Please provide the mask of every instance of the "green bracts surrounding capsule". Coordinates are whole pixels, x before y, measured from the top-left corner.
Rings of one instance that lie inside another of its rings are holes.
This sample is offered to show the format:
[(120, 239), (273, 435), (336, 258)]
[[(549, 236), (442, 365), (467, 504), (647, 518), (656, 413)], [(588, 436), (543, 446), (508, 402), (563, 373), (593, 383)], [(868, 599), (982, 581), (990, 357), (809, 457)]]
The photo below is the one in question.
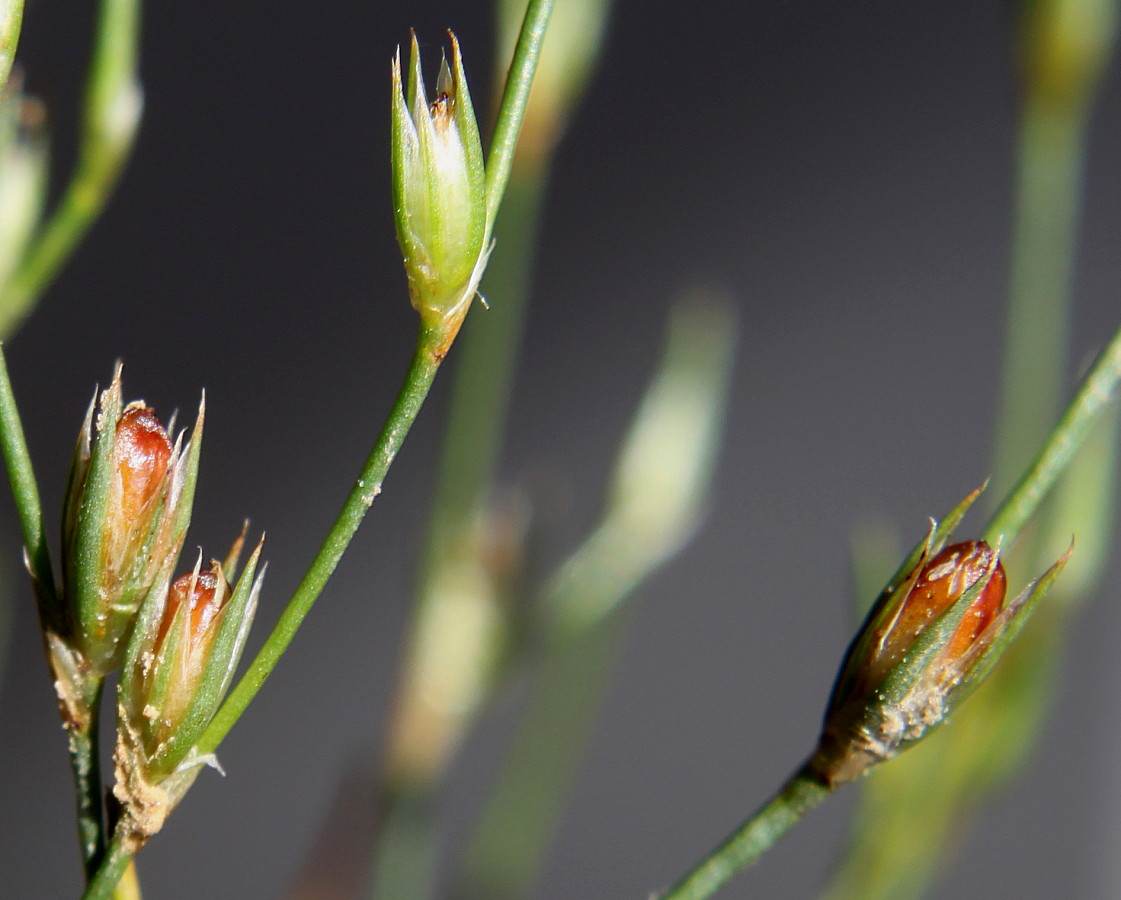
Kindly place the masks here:
[(487, 225), (485, 178), (482, 148), (457, 41), (451, 34), (452, 63), (442, 62), (434, 101), (428, 102), (420, 64), (418, 43), (413, 35), (406, 88), (402, 85), (400, 52), (392, 63), (392, 179), (396, 229), (408, 277), (411, 301), (427, 324), (461, 320), (477, 289), (485, 261), (484, 247)]
[(217, 631), (194, 689), (194, 696), (173, 737), (148, 761), (152, 773), (171, 773), (186, 759), (225, 696), (244, 648), (255, 613), (265, 570), (256, 576), (261, 548), (260, 543), (247, 563), (230, 597), (219, 614), (220, 621), (215, 625)]
[(200, 452), (204, 410), (201, 404), (192, 439), (183, 447), (183, 434), (173, 445), (152, 411), (139, 401), (122, 408), (119, 367), (109, 388), (101, 393), (95, 423), (92, 404), (78, 439), (68, 481), (63, 515), (63, 613), (57, 617), (59, 634), (85, 657), (93, 673), (103, 676), (119, 664), (135, 613), (151, 588), (161, 577), (168, 577), (177, 560), (189, 522)]

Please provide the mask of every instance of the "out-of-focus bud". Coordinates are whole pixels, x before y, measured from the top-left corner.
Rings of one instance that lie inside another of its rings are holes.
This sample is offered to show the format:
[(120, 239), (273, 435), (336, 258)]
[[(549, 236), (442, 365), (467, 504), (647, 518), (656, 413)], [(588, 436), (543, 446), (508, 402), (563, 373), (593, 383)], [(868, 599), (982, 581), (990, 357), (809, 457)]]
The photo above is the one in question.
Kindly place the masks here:
[(1116, 0), (1023, 0), (1020, 40), (1022, 78), (1031, 97), (1059, 107), (1081, 104), (1090, 98), (1110, 57), (1117, 30), (1118, 12)]
[(199, 756), (193, 749), (226, 694), (243, 649), (256, 608), (264, 570), (257, 576), (260, 543), (233, 589), (227, 581), (221, 563), (213, 562), (209, 570), (201, 570), (201, 556), (193, 571), (168, 584), (165, 580), (156, 585), (142, 606), (125, 660), (118, 692), (119, 699), (116, 797), (121, 801), (131, 834), (141, 843), (157, 831), (203, 765), (214, 760)]
[(23, 7), (23, 0), (3, 0), (0, 4), (0, 90), (3, 89), (8, 80), (12, 67), (22, 23)]
[[(975, 688), (999, 659), (1065, 563), (1070, 552), (1013, 601), (1005, 606), (1006, 576), (997, 553), (981, 540), (942, 546), (953, 528), (940, 530), (932, 525), (931, 531), (881, 595), (849, 649), (828, 706), (821, 739), (810, 766), (830, 787), (848, 783), (918, 740), (944, 721), (953, 707)], [(957, 521), (973, 497), (955, 511)]]
[(137, 608), (158, 579), (167, 577), (178, 558), (190, 517), (203, 421), (201, 404), (192, 439), (184, 447), (182, 433), (174, 444), (152, 410), (140, 401), (121, 409), (120, 368), (109, 388), (101, 394), (95, 429), (92, 403), (81, 432), (71, 468), (64, 509), (63, 544), (65, 609), (56, 628), (84, 659), (92, 674), (103, 676), (119, 664)]
[(21, 262), (37, 225), (40, 221), (46, 196), (47, 144), (44, 132), (45, 111), (37, 100), (25, 96), (22, 91), (22, 78), (17, 70), (0, 97), (0, 296)]
[(433, 102), (427, 100), (415, 34), (412, 39), (407, 86), (402, 85), (400, 50), (392, 62), (392, 174), (396, 228), (409, 282), (411, 301), (427, 326), (449, 328), (454, 334), (476, 292), (486, 261), (485, 243), (487, 226), (485, 175), (480, 137), (455, 36), (449, 33), (451, 44), (451, 66), (442, 60)]

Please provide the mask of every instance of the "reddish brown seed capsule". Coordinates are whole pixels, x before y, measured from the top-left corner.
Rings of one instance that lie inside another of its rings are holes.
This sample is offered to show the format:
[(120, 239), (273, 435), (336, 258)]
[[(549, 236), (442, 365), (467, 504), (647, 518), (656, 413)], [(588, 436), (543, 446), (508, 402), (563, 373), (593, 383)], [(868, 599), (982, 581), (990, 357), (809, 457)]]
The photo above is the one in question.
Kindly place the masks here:
[(171, 584), (157, 643), (161, 643), (183, 606), (187, 607), (190, 625), (184, 637), (187, 641), (186, 652), (193, 653), (206, 649), (210, 638), (211, 625), (230, 595), (230, 587), (223, 577), (219, 568), (215, 566), (213, 570), (184, 574)]
[(120, 516), (127, 522), (136, 522), (159, 490), (174, 450), (166, 432), (152, 409), (142, 404), (129, 406), (119, 420), (114, 448), (114, 458), (120, 483)]
[(158, 630), (151, 649), (151, 662), (142, 670), (137, 690), (148, 698), (146, 738), (151, 754), (172, 737), (183, 720), (197, 691), (216, 637), (222, 611), (231, 597), (231, 589), (216, 563), (212, 569), (184, 574), (171, 583)]
[[(993, 550), (984, 541), (971, 541), (947, 546), (926, 563), (866, 666), (863, 682), (874, 688), (903, 657), (921, 633), (958, 600), (988, 572), (993, 563)], [(987, 584), (971, 605), (946, 647), (942, 659), (952, 661), (961, 657), (1000, 612), (1006, 592), (1006, 577), (1002, 564), (998, 561)]]

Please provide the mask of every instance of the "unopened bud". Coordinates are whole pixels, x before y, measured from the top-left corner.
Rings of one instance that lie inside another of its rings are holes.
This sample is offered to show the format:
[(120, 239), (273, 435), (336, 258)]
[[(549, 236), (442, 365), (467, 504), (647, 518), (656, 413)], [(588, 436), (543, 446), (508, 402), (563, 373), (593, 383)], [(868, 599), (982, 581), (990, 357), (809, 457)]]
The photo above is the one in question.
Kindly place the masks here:
[(1020, 27), (1021, 75), (1032, 99), (1060, 108), (1086, 103), (1100, 81), (1111, 54), (1116, 35), (1118, 20), (1117, 4), (1112, 0), (1034, 0), (1024, 3)]
[(486, 261), (487, 211), (484, 164), (479, 134), (456, 37), (449, 33), (452, 54), (450, 68), (446, 60), (442, 62), (433, 101), (427, 100), (415, 34), (412, 39), (407, 86), (402, 84), (400, 50), (392, 62), (392, 177), (397, 236), (403, 254), (412, 303), (428, 326), (448, 323), (455, 330), (476, 292)]
[(822, 738), (813, 765), (826, 782), (834, 786), (850, 781), (922, 737), (945, 719), (956, 696), (995, 642), (1022, 609), (1027, 594), (1005, 608), (1006, 576), (997, 554), (982, 540), (949, 545), (931, 556), (930, 538), (913, 568), (879, 600), (848, 653), (826, 713)]
[(234, 588), (230, 586), (218, 561), (205, 571), (199, 566), (170, 583), (158, 584), (141, 607), (122, 670), (119, 691), (116, 794), (124, 808), (129, 827), (141, 843), (157, 830), (191, 783), (201, 765), (214, 760), (199, 756), (194, 747), (224, 698), (243, 649), (256, 608), (263, 572), (258, 577), (259, 544)]
[(85, 657), (93, 673), (103, 676), (119, 663), (136, 610), (156, 581), (170, 572), (178, 557), (189, 522), (203, 418), (201, 405), (192, 440), (184, 448), (181, 435), (174, 445), (152, 409), (141, 402), (130, 403), (122, 412), (119, 369), (111, 386), (101, 395), (95, 429), (92, 404), (74, 455), (65, 503), (63, 539), (65, 610), (54, 627)]

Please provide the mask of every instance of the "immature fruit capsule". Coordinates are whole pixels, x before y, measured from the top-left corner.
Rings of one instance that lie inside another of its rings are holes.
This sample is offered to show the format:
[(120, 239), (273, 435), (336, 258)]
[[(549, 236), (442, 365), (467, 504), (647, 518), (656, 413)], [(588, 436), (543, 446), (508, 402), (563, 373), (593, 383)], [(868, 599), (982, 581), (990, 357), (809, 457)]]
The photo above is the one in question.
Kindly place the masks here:
[[(828, 707), (820, 743), (811, 765), (825, 782), (834, 786), (853, 780), (877, 764), (893, 757), (906, 745), (915, 742), (944, 720), (955, 702), (996, 639), (1021, 607), (1004, 609), (1007, 576), (994, 550), (981, 540), (949, 545), (931, 556), (925, 548), (913, 568), (885, 591), (849, 650)], [(965, 610), (956, 605), (969, 595)]]
[(151, 407), (139, 402), (129, 406), (119, 420), (113, 449), (115, 476), (112, 481), (107, 509), (108, 516), (102, 552), (105, 560), (107, 577), (119, 576), (119, 570), (130, 562), (138, 545), (142, 542), (152, 517), (174, 448), (166, 432)]
[[(956, 602), (992, 568), (995, 554), (985, 541), (969, 541), (948, 546), (923, 565), (896, 613), (885, 625), (882, 635), (872, 648), (871, 655), (865, 661), (857, 684), (864, 690), (874, 690), (894, 667), (899, 664), (921, 633)], [(1006, 593), (1006, 575), (1002, 564), (997, 560), (991, 577), (966, 611), (962, 621), (944, 648), (942, 662), (949, 663), (961, 658), (999, 613)]]
[(63, 535), (63, 609), (47, 611), (48, 629), (80, 655), (83, 667), (102, 677), (119, 664), (138, 607), (157, 580), (168, 575), (178, 556), (189, 521), (203, 417), (202, 405), (191, 441), (172, 441), (153, 409), (139, 401), (122, 406), (119, 369), (110, 386), (90, 409), (77, 443), (66, 494)]
[(164, 819), (185, 793), (204, 764), (215, 764), (213, 757), (198, 752), (196, 745), (224, 699), (245, 644), (258, 600), (263, 574), (258, 568), (260, 543), (232, 588), (224, 571), (234, 572), (242, 541), (239, 537), (227, 559), (225, 571), (218, 561), (205, 570), (200, 565), (170, 583), (166, 577), (153, 588), (138, 611), (136, 624), (126, 651), (118, 688), (118, 724), (115, 756), (117, 783), (113, 790), (122, 807), (122, 819), (117, 828), (138, 846), (159, 829)]
[(143, 711), (147, 726), (144, 730), (150, 754), (154, 755), (177, 730), (194, 696), (216, 633), (216, 620), (230, 597), (231, 589), (218, 564), (209, 570), (196, 571), (182, 575), (171, 584), (159, 629), (143, 669), (149, 701)]

